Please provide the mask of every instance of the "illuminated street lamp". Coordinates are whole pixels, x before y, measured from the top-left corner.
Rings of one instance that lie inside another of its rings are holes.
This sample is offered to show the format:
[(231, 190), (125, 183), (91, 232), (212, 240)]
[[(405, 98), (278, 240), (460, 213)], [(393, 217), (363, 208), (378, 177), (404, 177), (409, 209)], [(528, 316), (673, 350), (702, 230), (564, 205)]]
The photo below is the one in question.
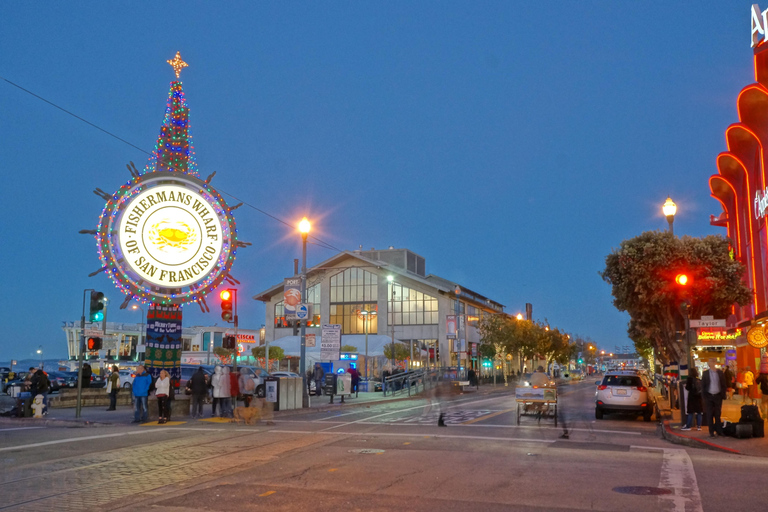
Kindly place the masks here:
[(677, 208), (675, 203), (671, 199), (669, 196), (666, 201), (662, 206), (662, 210), (668, 222), (669, 226), (669, 230), (670, 234), (674, 235), (673, 226), (674, 217), (676, 213)]
[[(309, 400), (306, 370), (306, 321), (300, 321), (300, 373), (302, 377), (302, 408), (309, 408)], [(306, 256), (307, 238), (311, 228), (311, 224), (305, 216), (300, 222), (298, 226), (302, 239), (302, 257), (301, 280), (301, 300), (306, 301), (306, 280), (307, 282)]]
[(41, 344), (37, 350), (37, 354), (41, 355), (40, 356), (40, 369), (44, 369), (43, 360), (43, 348)]
[(518, 313), (516, 317), (517, 320), (523, 320), (523, 315), (520, 313)]

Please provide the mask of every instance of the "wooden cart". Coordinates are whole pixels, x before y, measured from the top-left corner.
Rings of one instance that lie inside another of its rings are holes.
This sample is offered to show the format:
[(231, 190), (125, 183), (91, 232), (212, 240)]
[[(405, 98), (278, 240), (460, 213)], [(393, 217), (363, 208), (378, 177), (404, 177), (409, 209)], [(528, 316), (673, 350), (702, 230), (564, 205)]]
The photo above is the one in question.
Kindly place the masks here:
[(555, 387), (519, 387), (515, 389), (515, 394), (517, 405), (517, 424), (520, 425), (522, 416), (535, 416), (540, 423), (541, 418), (553, 418), (555, 427), (557, 424), (557, 391)]

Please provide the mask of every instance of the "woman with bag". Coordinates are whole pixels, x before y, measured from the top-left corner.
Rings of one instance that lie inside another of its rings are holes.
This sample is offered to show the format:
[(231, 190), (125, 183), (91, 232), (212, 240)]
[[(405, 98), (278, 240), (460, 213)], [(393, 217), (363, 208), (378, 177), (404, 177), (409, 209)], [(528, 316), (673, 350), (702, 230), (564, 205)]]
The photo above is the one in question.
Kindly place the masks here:
[(155, 384), (156, 391), (155, 394), (158, 404), (158, 423), (163, 424), (168, 421), (169, 413), (169, 404), (168, 402), (169, 398), (171, 381), (168, 373), (166, 370), (162, 370)]
[(110, 403), (109, 407), (107, 411), (116, 411), (116, 403), (117, 393), (119, 392), (120, 386), (119, 369), (115, 364), (112, 368), (112, 371), (108, 379), (106, 391), (110, 398)]

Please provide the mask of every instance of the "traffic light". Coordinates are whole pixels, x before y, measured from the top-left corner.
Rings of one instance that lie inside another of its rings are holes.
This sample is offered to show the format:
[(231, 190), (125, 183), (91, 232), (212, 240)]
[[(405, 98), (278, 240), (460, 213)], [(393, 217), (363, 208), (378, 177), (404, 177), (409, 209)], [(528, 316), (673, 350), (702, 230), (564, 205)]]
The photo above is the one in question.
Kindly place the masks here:
[(681, 274), (677, 274), (675, 278), (675, 282), (679, 285), (684, 287), (690, 284), (691, 284), (692, 279), (685, 273), (679, 273)]
[(89, 312), (89, 316), (90, 322), (98, 322), (103, 320), (104, 316), (102, 311), (104, 308), (104, 293), (96, 291), (91, 291), (90, 305)]
[(97, 351), (102, 349), (102, 338), (98, 337), (89, 337), (87, 340), (87, 350), (90, 351)]
[(221, 319), (227, 322), (231, 322), (233, 317), (233, 299), (234, 295), (233, 290), (229, 289), (225, 289), (220, 293), (221, 301)]

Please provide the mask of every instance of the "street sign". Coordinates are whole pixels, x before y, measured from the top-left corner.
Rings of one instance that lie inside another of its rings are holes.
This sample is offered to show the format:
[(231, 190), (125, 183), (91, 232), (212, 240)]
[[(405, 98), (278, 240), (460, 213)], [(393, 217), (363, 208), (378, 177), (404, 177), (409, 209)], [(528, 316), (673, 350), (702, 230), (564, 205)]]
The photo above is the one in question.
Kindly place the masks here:
[(103, 337), (102, 334), (103, 334), (101, 330), (86, 329), (83, 331), (85, 337)]
[(704, 316), (700, 319), (693, 319), (689, 320), (691, 328), (697, 328), (720, 327), (726, 327), (726, 319), (716, 319), (709, 317)]
[(341, 324), (323, 324), (321, 332), (321, 351), (320, 360), (338, 360), (340, 351), (341, 341)]
[(312, 348), (316, 347), (316, 335), (314, 334), (306, 334), (305, 337), (305, 341), (306, 345), (304, 345), (308, 348)]
[(309, 316), (309, 305), (303, 303), (297, 305), (295, 311), (295, 315), (298, 320), (306, 320)]

